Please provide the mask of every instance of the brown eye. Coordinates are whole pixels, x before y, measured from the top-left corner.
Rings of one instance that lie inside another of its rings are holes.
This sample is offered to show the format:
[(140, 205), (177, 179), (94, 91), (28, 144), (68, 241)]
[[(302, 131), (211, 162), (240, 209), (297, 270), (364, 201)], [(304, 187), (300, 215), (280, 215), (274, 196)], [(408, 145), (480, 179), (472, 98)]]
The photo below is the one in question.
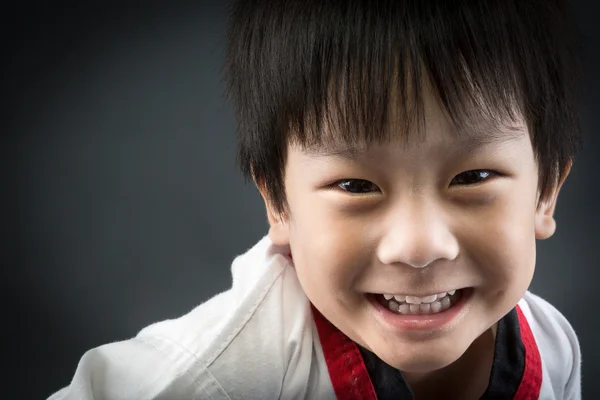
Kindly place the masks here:
[(374, 192), (379, 191), (379, 189), (376, 185), (371, 182), (366, 180), (356, 179), (349, 179), (345, 180), (338, 181), (336, 185), (341, 189), (352, 194), (360, 194)]
[(451, 185), (474, 185), (482, 182), (488, 179), (495, 174), (493, 171), (487, 170), (472, 170), (466, 171), (461, 173), (454, 177), (452, 181), (451, 180)]

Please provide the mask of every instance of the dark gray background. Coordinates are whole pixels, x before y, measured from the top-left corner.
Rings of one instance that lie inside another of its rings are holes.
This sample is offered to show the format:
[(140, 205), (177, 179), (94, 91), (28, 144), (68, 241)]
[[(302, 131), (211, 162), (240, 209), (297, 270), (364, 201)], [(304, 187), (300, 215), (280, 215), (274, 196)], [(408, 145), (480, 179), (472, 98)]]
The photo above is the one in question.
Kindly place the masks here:
[[(235, 167), (235, 124), (232, 111), (224, 97), (220, 71), (223, 57), (226, 17), (225, 2), (201, 2), (135, 6), (81, 6), (25, 4), (4, 11), (3, 84), (5, 96), (3, 146), (3, 246), (2, 259), (8, 319), (3, 360), (10, 371), (2, 398), (43, 398), (69, 382), (80, 356), (90, 347), (130, 337), (150, 322), (179, 316), (230, 285), (229, 263), (267, 232), (264, 211), (256, 189), (245, 183)], [(584, 0), (574, 2), (580, 27), (585, 37), (586, 93), (582, 110), (586, 144), (565, 187), (557, 210), (558, 230), (554, 238), (539, 244), (538, 266), (532, 290), (549, 300), (569, 318), (579, 335), (584, 356), (584, 399), (600, 398), (600, 385), (597, 381), (600, 346), (597, 342), (598, 319), (596, 284), (600, 192), (599, 129), (599, 34), (595, 15)]]

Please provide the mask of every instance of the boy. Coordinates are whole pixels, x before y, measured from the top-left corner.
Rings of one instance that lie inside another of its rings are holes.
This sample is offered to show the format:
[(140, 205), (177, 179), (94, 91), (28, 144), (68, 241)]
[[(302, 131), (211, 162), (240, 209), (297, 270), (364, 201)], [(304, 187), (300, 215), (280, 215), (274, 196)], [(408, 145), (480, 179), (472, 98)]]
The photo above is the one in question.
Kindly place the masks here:
[(559, 190), (569, 172), (578, 139), (574, 37), (566, 19), (565, 5), (561, 0), (401, 1), (334, 0), (294, 1), (239, 0), (233, 6), (228, 37), (226, 72), (239, 123), (241, 166), (256, 183), (264, 199), (270, 226), (269, 235), (232, 263), (233, 286), (179, 319), (157, 323), (142, 330), (136, 338), (91, 350), (83, 356), (70, 386), (53, 395), (51, 399), (479, 399), (580, 399), (580, 355), (576, 334), (562, 315), (548, 303), (527, 291), (535, 266), (535, 239), (546, 239), (555, 232), (553, 215)]

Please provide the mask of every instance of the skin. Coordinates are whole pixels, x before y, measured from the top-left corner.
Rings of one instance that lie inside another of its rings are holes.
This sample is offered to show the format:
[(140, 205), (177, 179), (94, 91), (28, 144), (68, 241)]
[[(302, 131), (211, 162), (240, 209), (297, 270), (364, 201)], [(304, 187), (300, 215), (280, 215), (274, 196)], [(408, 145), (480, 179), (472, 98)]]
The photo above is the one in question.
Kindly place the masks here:
[[(549, 238), (557, 227), (553, 216), (561, 181), (544, 201), (538, 201), (538, 171), (528, 131), (522, 121), (489, 138), (481, 132), (462, 140), (452, 133), (443, 113), (431, 96), (426, 96), (425, 140), (395, 141), (379, 145), (363, 146), (350, 152), (341, 143), (331, 143), (325, 148), (309, 149), (289, 144), (285, 168), (286, 213), (278, 214), (261, 187), (270, 225), (269, 236), (277, 245), (290, 246), (298, 278), (308, 298), (325, 317), (350, 338), (402, 372), (417, 398), (478, 398), (487, 387), (493, 354), (495, 324), (514, 307), (529, 287), (535, 267), (535, 240)], [(466, 287), (473, 288), (473, 293), (462, 314), (441, 329), (433, 331), (404, 331), (386, 324), (374, 311), (366, 293), (429, 294)], [(486, 170), (489, 176), (483, 172), (464, 174), (474, 170)], [(350, 193), (358, 188), (366, 193)]]

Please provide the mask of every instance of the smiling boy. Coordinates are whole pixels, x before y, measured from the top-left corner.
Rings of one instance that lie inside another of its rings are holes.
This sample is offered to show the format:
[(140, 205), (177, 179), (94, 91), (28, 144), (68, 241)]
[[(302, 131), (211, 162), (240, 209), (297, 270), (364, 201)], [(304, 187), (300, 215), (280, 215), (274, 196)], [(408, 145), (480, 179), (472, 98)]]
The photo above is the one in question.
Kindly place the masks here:
[(573, 328), (553, 306), (527, 291), (535, 271), (535, 240), (550, 238), (557, 227), (553, 216), (560, 187), (568, 175), (578, 141), (575, 40), (562, 0), (452, 1), (276, 1), (242, 0), (234, 2), (228, 38), (226, 73), (239, 122), (241, 167), (256, 183), (264, 199), (270, 226), (268, 236), (232, 263), (233, 286), (181, 318), (148, 326), (134, 339), (93, 349), (83, 357), (71, 385), (50, 398), (171, 399), (188, 398), (211, 399), (440, 399), (580, 399), (580, 350)]

